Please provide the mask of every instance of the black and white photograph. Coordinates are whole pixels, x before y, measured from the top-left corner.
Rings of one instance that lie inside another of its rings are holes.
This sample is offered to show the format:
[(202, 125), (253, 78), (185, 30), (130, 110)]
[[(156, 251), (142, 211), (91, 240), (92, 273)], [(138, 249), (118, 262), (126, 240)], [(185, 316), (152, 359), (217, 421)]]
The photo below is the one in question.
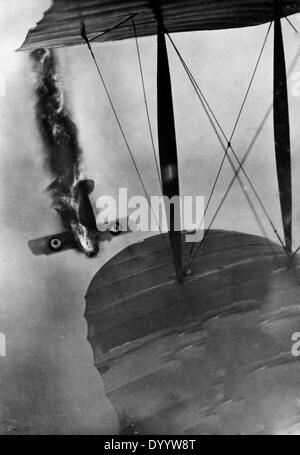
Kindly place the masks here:
[(200, 452), (199, 436), (256, 435), (300, 435), (300, 0), (0, 0), (0, 307), (0, 436), (101, 435), (103, 453)]

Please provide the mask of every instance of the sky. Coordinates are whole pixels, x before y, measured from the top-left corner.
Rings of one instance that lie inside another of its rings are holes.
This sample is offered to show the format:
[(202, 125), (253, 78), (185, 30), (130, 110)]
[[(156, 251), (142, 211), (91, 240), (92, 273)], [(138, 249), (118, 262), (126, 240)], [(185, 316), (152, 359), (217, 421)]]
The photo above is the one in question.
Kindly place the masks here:
[[(59, 219), (51, 207), (49, 198), (44, 190), (51, 181), (43, 166), (42, 144), (35, 123), (32, 71), (28, 53), (15, 52), (24, 39), (29, 28), (34, 26), (51, 2), (43, 0), (3, 0), (0, 5), (0, 74), (5, 83), (5, 96), (0, 96), (0, 132), (1, 152), (0, 181), (1, 239), (0, 260), (1, 294), (0, 331), (6, 335), (6, 357), (0, 357), (0, 433), (10, 421), (35, 433), (112, 433), (118, 431), (117, 417), (105, 394), (102, 380), (93, 365), (92, 351), (86, 339), (87, 329), (84, 317), (86, 290), (94, 274), (108, 259), (135, 239), (134, 235), (120, 237), (109, 243), (103, 244), (98, 258), (88, 259), (72, 251), (49, 257), (32, 257), (27, 245), (29, 239), (61, 231)], [(92, 197), (94, 204), (98, 196), (105, 194), (117, 196), (118, 187), (127, 187), (129, 195), (140, 195), (142, 191), (94, 66), (85, 47), (58, 49), (57, 55), (68, 107), (79, 130), (79, 138), (84, 154), (86, 176), (95, 179), (96, 187)], [(179, 34), (172, 37), (202, 88), (225, 132), (230, 135), (267, 29), (267, 24), (249, 29)], [(222, 151), (176, 56), (169, 46), (177, 135), (181, 190), (183, 194), (208, 196), (222, 157)], [(158, 185), (144, 109), (142, 91), (134, 40), (96, 45), (94, 49), (149, 193), (158, 194)], [(272, 34), (267, 45), (233, 141), (238, 156), (242, 157), (272, 99)], [(281, 225), (275, 167), (272, 122), (270, 117), (247, 163), (246, 169), (280, 233)], [(261, 234), (239, 188), (236, 183), (214, 227)], [(289, 79), (289, 93), (293, 171), (294, 217), (294, 246), (300, 245), (300, 220), (298, 179), (300, 162), (297, 151), (300, 146), (299, 126), (300, 98), (292, 94), (292, 83)], [(151, 118), (156, 140), (156, 121), (155, 38), (141, 38), (140, 46)], [(289, 25), (283, 20), (287, 67), (299, 49), (299, 38)], [(212, 215), (232, 175), (232, 171), (226, 162), (206, 223)], [(264, 218), (262, 218), (268, 235), (274, 237)], [(300, 29), (300, 22), (296, 16), (293, 21)], [(300, 71), (300, 59), (293, 71)]]

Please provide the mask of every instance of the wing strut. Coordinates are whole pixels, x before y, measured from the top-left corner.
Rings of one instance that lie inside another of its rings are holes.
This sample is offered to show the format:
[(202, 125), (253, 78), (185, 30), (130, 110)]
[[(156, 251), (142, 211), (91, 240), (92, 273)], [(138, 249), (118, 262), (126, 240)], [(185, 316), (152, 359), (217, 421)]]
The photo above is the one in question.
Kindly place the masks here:
[(275, 150), (277, 171), (280, 199), (281, 210), (282, 216), (286, 250), (288, 254), (291, 254), (292, 246), (292, 199), (291, 166), (290, 141), (289, 113), (288, 104), (287, 82), (285, 58), (282, 32), (280, 18), (276, 17), (274, 23), (274, 100), (274, 106), (273, 110), (274, 120), (274, 130)]
[[(177, 150), (173, 106), (171, 82), (165, 35), (162, 27), (158, 24), (157, 41), (157, 111), (158, 131), (159, 153), (163, 195), (168, 197), (170, 201), (175, 196), (180, 196), (178, 168)], [(174, 204), (170, 203), (170, 212), (168, 222), (169, 238), (175, 267), (176, 277), (179, 282), (183, 282), (182, 263), (181, 240), (181, 225), (180, 204)]]

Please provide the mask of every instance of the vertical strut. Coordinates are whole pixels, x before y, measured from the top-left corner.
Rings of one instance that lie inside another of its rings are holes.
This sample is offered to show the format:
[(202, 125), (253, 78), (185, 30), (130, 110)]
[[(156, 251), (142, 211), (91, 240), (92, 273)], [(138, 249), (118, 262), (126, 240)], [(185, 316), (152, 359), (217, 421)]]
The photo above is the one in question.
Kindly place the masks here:
[[(171, 83), (168, 57), (164, 32), (159, 24), (158, 28), (157, 41), (157, 112), (158, 130), (159, 152), (163, 194), (171, 200), (175, 196), (179, 196), (179, 181), (177, 151), (174, 116)], [(168, 221), (169, 238), (175, 267), (176, 277), (179, 282), (183, 282), (182, 263), (180, 222), (181, 217), (180, 212), (180, 204), (174, 204), (170, 203), (170, 215)]]
[(275, 149), (277, 172), (282, 217), (285, 240), (286, 250), (290, 255), (292, 247), (292, 194), (291, 171), (290, 134), (288, 101), (287, 82), (284, 48), (280, 17), (276, 17), (274, 23), (274, 102), (274, 131)]

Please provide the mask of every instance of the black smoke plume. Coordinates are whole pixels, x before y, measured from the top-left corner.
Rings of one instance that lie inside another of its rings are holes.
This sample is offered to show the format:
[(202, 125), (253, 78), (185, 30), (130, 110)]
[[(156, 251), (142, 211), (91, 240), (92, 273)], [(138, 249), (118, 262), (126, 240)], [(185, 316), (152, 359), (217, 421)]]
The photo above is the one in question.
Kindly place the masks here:
[(79, 145), (77, 128), (64, 104), (63, 92), (61, 88), (61, 82), (56, 70), (55, 57), (52, 51), (45, 49), (37, 49), (30, 54), (36, 79), (35, 84), (36, 106), (36, 118), (44, 148), (45, 165), (48, 171), (54, 179), (47, 189), (51, 194), (53, 201), (53, 206), (60, 215), (64, 228), (73, 232), (79, 250), (83, 251), (88, 256), (95, 256), (99, 250), (99, 236), (93, 211), (88, 195), (91, 191), (91, 181), (84, 180), (82, 172), (82, 151)]

